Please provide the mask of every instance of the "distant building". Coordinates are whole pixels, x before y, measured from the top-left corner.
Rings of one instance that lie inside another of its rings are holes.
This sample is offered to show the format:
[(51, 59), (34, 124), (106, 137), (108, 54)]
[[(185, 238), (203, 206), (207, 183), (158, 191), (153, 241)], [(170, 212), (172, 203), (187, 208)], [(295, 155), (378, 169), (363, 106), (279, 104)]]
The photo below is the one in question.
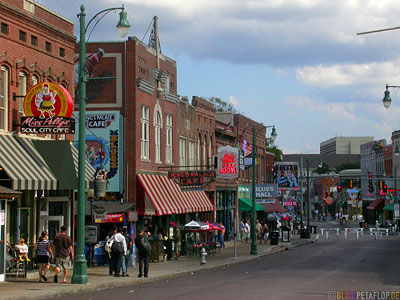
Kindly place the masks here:
[(335, 137), (320, 143), (320, 154), (360, 154), (360, 146), (363, 144), (368, 143), (374, 140), (374, 137)]

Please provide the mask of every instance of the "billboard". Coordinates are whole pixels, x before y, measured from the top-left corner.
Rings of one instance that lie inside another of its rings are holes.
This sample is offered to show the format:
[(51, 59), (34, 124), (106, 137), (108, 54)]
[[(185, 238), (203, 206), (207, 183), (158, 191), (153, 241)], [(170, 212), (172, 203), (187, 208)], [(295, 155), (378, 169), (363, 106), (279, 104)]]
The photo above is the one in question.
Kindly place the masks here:
[(296, 162), (276, 162), (275, 165), (275, 171), (276, 181), (279, 190), (296, 190), (299, 188), (298, 183), (298, 170), (299, 172), (298, 163)]
[(217, 177), (225, 179), (231, 179), (239, 177), (239, 152), (237, 148), (230, 146), (218, 147), (218, 172)]
[[(95, 169), (105, 169), (107, 173), (107, 192), (123, 192), (122, 182), (123, 170), (123, 141), (122, 126), (123, 121), (119, 111), (90, 111), (86, 113), (86, 148), (85, 153), (87, 158)], [(74, 139), (78, 141), (79, 130), (77, 130)], [(74, 147), (78, 148), (78, 142), (76, 142)], [(77, 119), (79, 113), (77, 112)]]

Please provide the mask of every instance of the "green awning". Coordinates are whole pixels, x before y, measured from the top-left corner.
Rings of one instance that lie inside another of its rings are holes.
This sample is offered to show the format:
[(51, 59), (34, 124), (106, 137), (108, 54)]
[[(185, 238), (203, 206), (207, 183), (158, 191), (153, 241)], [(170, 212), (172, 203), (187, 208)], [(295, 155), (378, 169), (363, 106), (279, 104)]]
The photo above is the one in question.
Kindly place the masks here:
[(388, 204), (382, 209), (385, 211), (394, 211), (394, 204)]
[[(239, 198), (239, 211), (252, 211), (252, 199), (250, 198)], [(259, 204), (256, 203), (256, 211), (264, 211), (264, 207)]]

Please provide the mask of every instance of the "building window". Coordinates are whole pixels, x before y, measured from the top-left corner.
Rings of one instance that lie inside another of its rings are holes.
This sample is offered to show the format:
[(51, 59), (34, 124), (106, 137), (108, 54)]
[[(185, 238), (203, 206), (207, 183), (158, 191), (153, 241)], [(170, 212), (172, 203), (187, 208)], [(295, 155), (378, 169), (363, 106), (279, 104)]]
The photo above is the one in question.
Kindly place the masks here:
[(143, 106), (141, 106), (141, 155), (141, 159), (145, 159), (148, 160), (149, 158), (149, 107)]
[(201, 139), (199, 135), (197, 142), (197, 165), (201, 165)]
[[(180, 138), (179, 143), (179, 165), (182, 167), (186, 166), (186, 139), (182, 138)], [(184, 169), (186, 168), (182, 168), (180, 169)]]
[(31, 80), (32, 86), (36, 85), (38, 82), (38, 77), (35, 75), (33, 75)]
[(166, 163), (168, 164), (172, 164), (172, 146), (173, 142), (172, 119), (173, 121), (172, 116), (171, 114), (167, 114), (166, 119)]
[(210, 137), (210, 141), (208, 147), (208, 168), (211, 168), (212, 164), (213, 164), (212, 159), (212, 137)]
[(196, 165), (195, 158), (195, 152), (196, 142), (194, 141), (189, 141), (189, 165), (191, 170), (194, 170)]
[(60, 57), (65, 57), (65, 49), (63, 48), (58, 49), (60, 50), (60, 54), (59, 52)]
[(203, 146), (203, 160), (202, 164), (204, 169), (206, 168), (207, 160), (207, 152), (206, 137), (204, 137)]
[(8, 128), (8, 84), (8, 69), (4, 67), (1, 67), (0, 88), (0, 130), (7, 130)]
[(31, 45), (36, 46), (38, 46), (38, 38), (37, 37), (32, 35), (31, 38)]
[(22, 41), (26, 42), (26, 32), (20, 30), (19, 33), (19, 39)]
[[(27, 77), (25, 73), (23, 72), (19, 72), (18, 84), (19, 86), (19, 96), (24, 96), (26, 95), (27, 87)], [(17, 98), (19, 103), (18, 108), (18, 116), (19, 121), (20, 121), (24, 114), (23, 106), (23, 102), (24, 98), (20, 97), (18, 98)]]
[(160, 112), (158, 112), (156, 113), (155, 122), (155, 151), (156, 155), (155, 158), (156, 162), (161, 162), (161, 116)]
[(6, 34), (8, 35), (9, 31), (9, 29), (8, 24), (4, 23), (1, 23), (1, 33)]
[(51, 52), (51, 46), (52, 46), (50, 42), (47, 42), (46, 41), (45, 46), (46, 51)]

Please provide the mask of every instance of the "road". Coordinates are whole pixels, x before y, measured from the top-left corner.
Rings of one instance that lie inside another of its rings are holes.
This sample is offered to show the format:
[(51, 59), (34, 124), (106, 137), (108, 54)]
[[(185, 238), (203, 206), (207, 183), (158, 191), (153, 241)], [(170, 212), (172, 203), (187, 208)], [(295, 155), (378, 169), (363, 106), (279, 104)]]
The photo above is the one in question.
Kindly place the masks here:
[(366, 236), (361, 240), (350, 239), (346, 240), (333, 238), (329, 240), (321, 239), (318, 242), (260, 258), (249, 262), (232, 265), (228, 267), (195, 273), (187, 276), (133, 285), (126, 287), (60, 297), (55, 298), (62, 300), (85, 299), (106, 300), (147, 299), (180, 299), (184, 300), (243, 299), (345, 299), (336, 293), (340, 291), (400, 291), (400, 261), (397, 256), (400, 248), (400, 241), (396, 236), (378, 240)]

